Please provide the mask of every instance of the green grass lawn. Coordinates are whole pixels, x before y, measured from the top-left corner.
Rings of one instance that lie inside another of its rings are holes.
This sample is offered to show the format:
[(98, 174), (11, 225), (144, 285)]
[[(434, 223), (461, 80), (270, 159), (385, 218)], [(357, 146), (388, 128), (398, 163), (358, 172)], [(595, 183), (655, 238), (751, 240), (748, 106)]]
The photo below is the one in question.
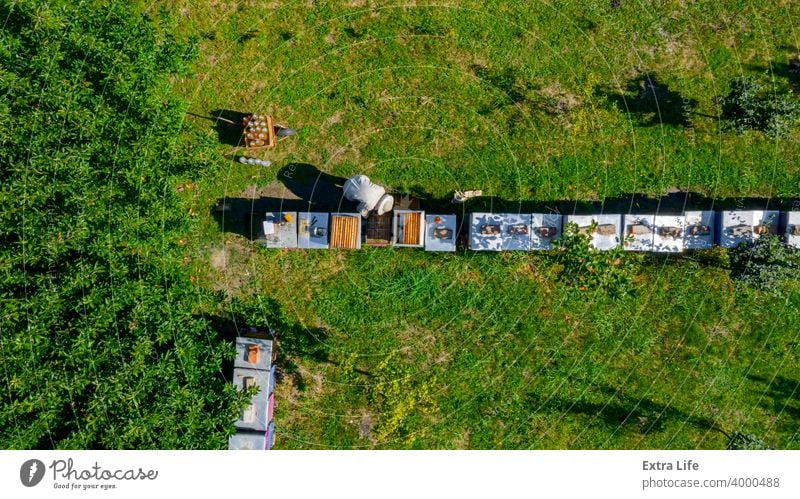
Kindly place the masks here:
[[(477, 189), (509, 201), (603, 200), (639, 192), (657, 197), (677, 188), (713, 198), (767, 197), (791, 199), (800, 193), (797, 137), (770, 139), (757, 132), (721, 132), (715, 98), (726, 95), (728, 81), (739, 74), (766, 73), (778, 88), (791, 88), (800, 78), (788, 69), (799, 48), (794, 24), (800, 5), (789, 2), (621, 2), (617, 10), (608, 1), (524, 2), (452, 2), (436, 5), (370, 1), (312, 2), (168, 1), (186, 31), (201, 38), (201, 54), (192, 77), (178, 83), (195, 114), (207, 115), (217, 109), (269, 113), (300, 132), (273, 151), (258, 154), (274, 163), (267, 169), (230, 161), (240, 150), (220, 143), (210, 121), (188, 116), (179, 148), (209, 165), (206, 173), (183, 192), (196, 215), (196, 231), (190, 239), (198, 283), (237, 296), (269, 295), (326, 350), (325, 358), (297, 354), (283, 360), (285, 374), (277, 389), (276, 422), (279, 448), (724, 448), (727, 439), (715, 428), (753, 433), (777, 448), (800, 448), (799, 294), (782, 301), (750, 290), (735, 291), (726, 270), (693, 257), (647, 260), (635, 278), (634, 295), (615, 302), (601, 293), (584, 295), (557, 281), (555, 258), (540, 254), (431, 254), (418, 251), (367, 249), (357, 253), (264, 250), (221, 228), (209, 211), (219, 199), (249, 197), (276, 180), (278, 170), (290, 162), (307, 163), (339, 177), (362, 172), (393, 190), (444, 199), (455, 189)], [(656, 89), (644, 89), (648, 76)]]

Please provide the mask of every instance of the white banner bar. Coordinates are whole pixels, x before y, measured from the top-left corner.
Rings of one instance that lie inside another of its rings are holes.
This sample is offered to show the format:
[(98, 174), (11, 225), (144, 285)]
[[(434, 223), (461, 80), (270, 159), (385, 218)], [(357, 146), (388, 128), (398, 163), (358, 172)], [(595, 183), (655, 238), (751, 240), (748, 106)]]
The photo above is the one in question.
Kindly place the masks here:
[(800, 451), (334, 451), (1, 451), (0, 456), (0, 487), (4, 497), (23, 498), (92, 496), (114, 498), (167, 497), (172, 494), (227, 498), (246, 497), (402, 498), (449, 497), (465, 498), (548, 497), (663, 497), (786, 498), (800, 498)]

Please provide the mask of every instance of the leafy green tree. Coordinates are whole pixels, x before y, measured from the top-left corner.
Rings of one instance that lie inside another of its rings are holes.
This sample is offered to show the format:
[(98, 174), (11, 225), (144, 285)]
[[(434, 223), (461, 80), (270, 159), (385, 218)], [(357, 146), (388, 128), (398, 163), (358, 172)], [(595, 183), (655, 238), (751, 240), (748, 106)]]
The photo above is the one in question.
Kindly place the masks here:
[(193, 176), (199, 167), (173, 152), (187, 104), (172, 90), (171, 79), (186, 71), (197, 50), (195, 41), (176, 39), (171, 19), (163, 14), (146, 15), (123, 0), (97, 4), (56, 0), (15, 2), (0, 0), (0, 151), (0, 201), (6, 209), (0, 210), (0, 353), (4, 397), (0, 403), (0, 446), (7, 448), (222, 448), (244, 401), (225, 378), (221, 365), (234, 355), (232, 345), (220, 341), (201, 312), (218, 298), (194, 287), (182, 260), (186, 254), (181, 242), (193, 224), (172, 186), (177, 175)]
[(761, 131), (771, 136), (783, 136), (792, 130), (800, 117), (800, 105), (789, 90), (783, 91), (772, 90), (755, 77), (749, 76), (743, 76), (731, 80), (729, 93), (722, 99), (722, 116), (726, 128), (742, 132), (746, 130), (756, 130)]

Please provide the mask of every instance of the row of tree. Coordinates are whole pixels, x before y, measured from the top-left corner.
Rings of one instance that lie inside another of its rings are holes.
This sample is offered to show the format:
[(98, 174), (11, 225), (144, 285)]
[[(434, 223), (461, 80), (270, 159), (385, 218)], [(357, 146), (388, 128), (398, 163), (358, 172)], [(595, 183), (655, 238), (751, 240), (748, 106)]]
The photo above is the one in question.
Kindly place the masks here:
[(222, 448), (243, 401), (226, 380), (223, 365), (233, 357), (231, 344), (220, 341), (202, 312), (220, 298), (193, 286), (181, 261), (190, 221), (173, 187), (176, 176), (193, 176), (196, 166), (173, 153), (187, 105), (174, 94), (169, 79), (184, 72), (197, 52), (195, 41), (175, 38), (171, 19), (164, 13), (145, 15), (127, 2), (111, 2), (101, 6), (62, 0), (0, 3), (0, 143), (0, 263), (0, 379), (3, 385), (0, 403), (0, 448)]

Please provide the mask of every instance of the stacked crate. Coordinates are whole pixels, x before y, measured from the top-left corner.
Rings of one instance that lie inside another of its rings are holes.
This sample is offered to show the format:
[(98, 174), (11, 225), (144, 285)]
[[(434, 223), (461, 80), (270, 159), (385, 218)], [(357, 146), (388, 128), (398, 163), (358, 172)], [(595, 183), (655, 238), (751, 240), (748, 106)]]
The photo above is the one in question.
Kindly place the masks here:
[(229, 450), (268, 450), (272, 448), (275, 439), (273, 418), (274, 406), (275, 366), (274, 334), (251, 330), (236, 339), (236, 358), (234, 362), (233, 385), (240, 391), (255, 386), (259, 391), (252, 397), (250, 405), (244, 409), (235, 424), (237, 432), (229, 440)]

